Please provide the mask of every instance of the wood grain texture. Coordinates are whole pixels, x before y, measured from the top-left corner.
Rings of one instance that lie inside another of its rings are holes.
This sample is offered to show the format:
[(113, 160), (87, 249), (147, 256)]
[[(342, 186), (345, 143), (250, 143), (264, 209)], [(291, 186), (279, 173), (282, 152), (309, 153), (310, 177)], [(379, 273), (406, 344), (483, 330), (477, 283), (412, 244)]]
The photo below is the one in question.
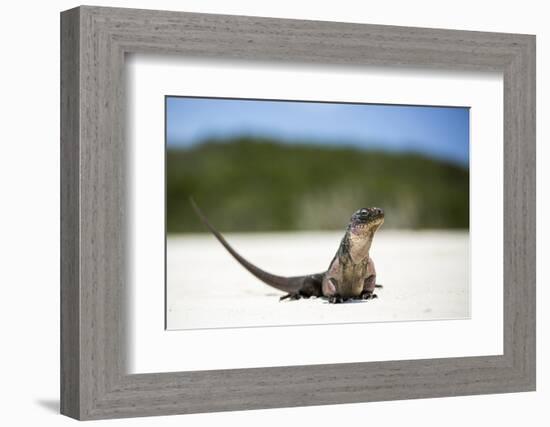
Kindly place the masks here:
[(80, 67), (79, 58), (79, 14), (77, 9), (66, 12), (61, 22), (61, 122), (60, 137), (61, 135), (60, 162), (62, 166), (61, 177), (61, 204), (60, 208), (61, 250), (61, 293), (60, 298), (61, 320), (60, 352), (61, 358), (60, 380), (61, 396), (61, 412), (73, 417), (78, 417), (80, 413), (80, 348), (79, 343), (80, 335), (79, 326), (80, 322), (79, 253), (79, 152), (79, 103), (80, 89), (78, 76)]
[[(535, 386), (535, 38), (529, 35), (476, 32), (171, 12), (89, 7), (82, 7), (62, 13), (62, 92), (61, 96), (62, 144), (62, 284), (62, 364), (61, 391), (62, 413), (78, 419), (93, 419), (251, 409), (534, 390)], [(128, 275), (126, 260), (126, 142), (124, 137), (125, 103), (124, 55), (128, 53), (172, 54), (196, 57), (290, 62), (296, 65), (310, 63), (350, 67), (369, 65), (467, 70), (501, 71), (504, 75), (504, 261), (504, 355), (497, 356), (263, 368), (128, 375), (125, 368), (126, 333), (125, 310)]]

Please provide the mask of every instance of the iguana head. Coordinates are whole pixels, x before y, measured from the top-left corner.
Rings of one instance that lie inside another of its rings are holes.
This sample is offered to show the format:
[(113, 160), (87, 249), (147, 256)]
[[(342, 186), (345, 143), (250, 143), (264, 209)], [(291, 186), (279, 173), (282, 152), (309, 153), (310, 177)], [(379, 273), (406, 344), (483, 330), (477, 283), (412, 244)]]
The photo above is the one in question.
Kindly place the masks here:
[(362, 208), (357, 210), (351, 217), (349, 227), (351, 233), (357, 236), (365, 236), (369, 235), (372, 236), (375, 231), (381, 226), (384, 221), (384, 211), (379, 208), (373, 207), (371, 208)]
[(352, 216), (345, 236), (343, 241), (345, 250), (351, 257), (354, 262), (358, 262), (368, 257), (370, 248), (372, 243), (375, 232), (381, 226), (384, 221), (384, 213), (382, 209), (374, 207), (372, 208), (362, 208), (356, 211)]

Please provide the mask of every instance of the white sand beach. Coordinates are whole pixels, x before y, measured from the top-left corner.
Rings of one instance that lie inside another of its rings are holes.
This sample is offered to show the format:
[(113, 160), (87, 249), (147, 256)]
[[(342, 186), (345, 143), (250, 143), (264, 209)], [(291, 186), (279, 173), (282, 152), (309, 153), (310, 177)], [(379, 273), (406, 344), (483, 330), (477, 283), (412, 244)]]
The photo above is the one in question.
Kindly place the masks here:
[[(458, 231), (413, 231), (381, 230), (376, 235), (371, 252), (377, 271), (377, 282), (383, 285), (383, 289), (377, 289), (378, 299), (329, 305), (326, 300), (317, 298), (278, 302), (283, 293), (265, 285), (240, 266), (210, 234), (168, 235), (167, 244), (167, 329), (196, 329), (369, 322), (458, 319), (470, 317), (469, 250), (469, 233)], [(326, 269), (340, 242), (343, 232), (299, 232), (301, 233), (226, 234), (226, 238), (235, 249), (251, 262), (274, 274), (289, 276), (320, 272)]]

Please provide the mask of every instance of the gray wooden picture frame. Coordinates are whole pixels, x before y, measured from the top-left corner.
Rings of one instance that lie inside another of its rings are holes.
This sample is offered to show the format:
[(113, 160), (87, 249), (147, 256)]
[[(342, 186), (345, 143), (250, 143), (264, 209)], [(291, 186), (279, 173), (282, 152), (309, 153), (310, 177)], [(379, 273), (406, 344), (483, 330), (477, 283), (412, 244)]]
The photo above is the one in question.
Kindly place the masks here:
[[(61, 13), (61, 413), (80, 420), (360, 402), (535, 390), (535, 36), (525, 35), (219, 15), (81, 6)], [(125, 370), (126, 316), (126, 216), (125, 111), (124, 62), (126, 53), (176, 54), (191, 57), (238, 58), (353, 66), (374, 65), (461, 70), (490, 70), (504, 73), (504, 261), (503, 354), (493, 356), (183, 372), (128, 375)]]

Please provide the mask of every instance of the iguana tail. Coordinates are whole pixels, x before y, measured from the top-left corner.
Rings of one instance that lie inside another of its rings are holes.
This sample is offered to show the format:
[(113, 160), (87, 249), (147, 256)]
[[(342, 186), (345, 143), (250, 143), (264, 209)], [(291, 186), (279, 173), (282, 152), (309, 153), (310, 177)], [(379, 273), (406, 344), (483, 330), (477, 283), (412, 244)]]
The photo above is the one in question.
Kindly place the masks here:
[(190, 198), (190, 202), (195, 212), (204, 224), (225, 248), (243, 267), (260, 280), (268, 285), (277, 289), (291, 294), (296, 293), (302, 289), (305, 279), (310, 276), (283, 277), (271, 274), (255, 266), (244, 258), (233, 249), (221, 234), (211, 224), (192, 198)]

